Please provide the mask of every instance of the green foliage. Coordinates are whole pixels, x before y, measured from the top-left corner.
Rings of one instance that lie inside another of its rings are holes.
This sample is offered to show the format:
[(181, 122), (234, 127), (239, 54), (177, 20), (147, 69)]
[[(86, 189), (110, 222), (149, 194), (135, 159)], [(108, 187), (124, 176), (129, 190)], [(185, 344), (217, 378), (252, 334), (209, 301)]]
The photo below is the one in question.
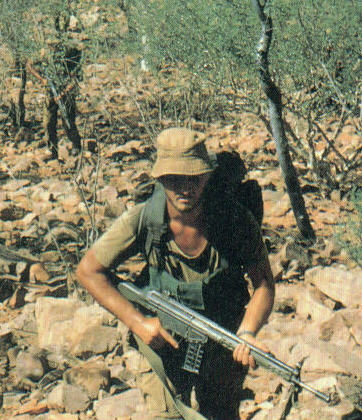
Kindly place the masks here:
[(351, 257), (358, 265), (362, 267), (362, 190), (354, 189), (351, 193), (351, 201), (353, 212), (344, 223), (342, 223), (338, 230), (336, 234), (337, 239), (340, 245), (345, 249)]
[[(316, 118), (328, 112), (342, 109), (347, 112), (357, 112), (360, 83), (358, 77), (360, 69), (360, 30), (361, 18), (357, 12), (358, 1), (333, 1), (327, 0), (302, 2), (298, 0), (269, 0), (268, 9), (274, 21), (273, 44), (270, 53), (271, 70), (276, 81), (287, 95), (292, 108), (305, 115), (312, 112)], [(149, 66), (157, 70), (168, 64), (183, 63), (189, 67), (190, 71), (204, 80), (210, 80), (220, 87), (231, 86), (245, 88), (245, 76), (248, 81), (247, 88), (255, 91), (258, 84), (255, 60), (256, 46), (259, 38), (260, 24), (250, 2), (238, 0), (223, 1), (203, 0), (135, 0), (130, 3), (128, 12), (133, 40)], [(292, 100), (292, 95), (301, 91), (306, 95), (307, 101)]]
[(287, 95), (297, 91), (302, 91), (309, 94), (305, 96), (307, 100), (302, 103), (301, 111), (307, 112), (314, 111), (315, 119), (331, 111), (342, 110), (353, 113), (358, 111), (358, 96), (360, 92), (360, 80), (358, 74), (361, 74), (360, 48), (361, 42), (360, 34), (361, 16), (358, 12), (358, 1), (339, 1), (323, 0), (302, 2), (298, 0), (273, 0), (270, 7), (274, 25), (274, 41), (270, 55), (272, 68), (279, 83)]
[(0, 38), (3, 43), (5, 43), (12, 52), (17, 58), (25, 57), (36, 48), (35, 40), (29, 34), (31, 25), (34, 24), (33, 18), (31, 15), (31, 10), (34, 2), (31, 0), (0, 0)]
[(138, 42), (139, 51), (146, 60), (149, 65), (156, 69), (164, 66), (181, 62), (188, 65), (196, 75), (204, 79), (209, 79), (219, 83), (224, 80), (224, 84), (230, 82), (230, 78), (225, 78), (235, 66), (247, 72), (251, 69), (254, 61), (254, 40), (257, 32), (256, 19), (250, 11), (250, 5), (243, 2), (230, 2), (207, 0), (197, 0), (185, 1), (181, 0), (157, 1), (135, 0), (129, 8), (130, 25), (134, 28), (132, 34), (133, 40)]

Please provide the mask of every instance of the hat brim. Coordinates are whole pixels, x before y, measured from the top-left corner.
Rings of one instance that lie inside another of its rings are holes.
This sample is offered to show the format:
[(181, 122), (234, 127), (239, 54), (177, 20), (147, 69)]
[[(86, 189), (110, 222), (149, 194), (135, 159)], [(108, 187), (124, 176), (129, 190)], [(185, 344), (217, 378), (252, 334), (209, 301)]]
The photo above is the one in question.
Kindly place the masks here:
[(158, 178), (162, 176), (170, 175), (174, 175), (195, 176), (204, 174), (212, 172), (213, 170), (211, 163), (205, 161), (194, 157), (190, 157), (189, 159), (178, 160), (174, 158), (167, 159), (163, 158), (161, 159), (157, 159), (151, 172), (151, 174), (154, 178)]

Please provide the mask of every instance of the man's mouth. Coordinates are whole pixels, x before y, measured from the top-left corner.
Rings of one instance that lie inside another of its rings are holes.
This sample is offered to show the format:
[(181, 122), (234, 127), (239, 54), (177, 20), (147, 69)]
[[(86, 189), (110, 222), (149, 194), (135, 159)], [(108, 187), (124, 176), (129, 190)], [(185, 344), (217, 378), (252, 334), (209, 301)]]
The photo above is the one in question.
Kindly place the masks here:
[(178, 195), (177, 198), (178, 201), (187, 202), (191, 201), (192, 199), (192, 195)]

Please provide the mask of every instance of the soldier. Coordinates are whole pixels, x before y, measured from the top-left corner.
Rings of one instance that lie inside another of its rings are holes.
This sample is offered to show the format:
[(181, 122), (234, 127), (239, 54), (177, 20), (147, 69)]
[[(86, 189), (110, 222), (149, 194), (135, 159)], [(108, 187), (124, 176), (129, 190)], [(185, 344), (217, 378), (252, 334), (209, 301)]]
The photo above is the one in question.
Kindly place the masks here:
[[(159, 185), (147, 203), (138, 204), (120, 216), (113, 225), (93, 246), (84, 256), (77, 269), (78, 280), (95, 298), (103, 306), (118, 317), (130, 329), (135, 345), (144, 357), (139, 367), (137, 386), (143, 390), (151, 418), (235, 420), (239, 418), (238, 413), (243, 381), (248, 366), (256, 367), (248, 346), (239, 345), (232, 354), (216, 344), (208, 344), (204, 354), (199, 376), (182, 370), (181, 366), (184, 358), (185, 346), (164, 329), (157, 317), (147, 317), (121, 296), (111, 282), (109, 268), (140, 251), (144, 253), (148, 264), (147, 269), (136, 283), (141, 287), (147, 287), (164, 291), (234, 332), (239, 336), (263, 350), (268, 351), (265, 345), (256, 339), (256, 335), (267, 319), (272, 309), (274, 297), (274, 284), (266, 249), (261, 237), (260, 227), (253, 216), (244, 206), (212, 198), (215, 190), (211, 180), (214, 168), (207, 152), (203, 134), (184, 128), (171, 128), (160, 133), (157, 140), (157, 159), (151, 172)], [(190, 392), (195, 390), (200, 413), (190, 409)], [(246, 272), (251, 280), (254, 291), (250, 299), (245, 278)]]
[(52, 158), (58, 159), (58, 138), (57, 131), (58, 111), (60, 111), (63, 126), (68, 138), (76, 151), (80, 151), (81, 147), (81, 138), (76, 123), (77, 110), (76, 107), (76, 99), (79, 93), (79, 89), (78, 84), (82, 77), (81, 68), (81, 64), (82, 52), (80, 44), (74, 37), (78, 30), (76, 18), (66, 13), (64, 15), (60, 15), (55, 18), (56, 39), (48, 39), (47, 45), (49, 49), (48, 56), (43, 53), (41, 59), (36, 68), (32, 62), (28, 60), (27, 67), (28, 71), (39, 80), (45, 88), (46, 96), (44, 107), (43, 123), (45, 138), (52, 153)]

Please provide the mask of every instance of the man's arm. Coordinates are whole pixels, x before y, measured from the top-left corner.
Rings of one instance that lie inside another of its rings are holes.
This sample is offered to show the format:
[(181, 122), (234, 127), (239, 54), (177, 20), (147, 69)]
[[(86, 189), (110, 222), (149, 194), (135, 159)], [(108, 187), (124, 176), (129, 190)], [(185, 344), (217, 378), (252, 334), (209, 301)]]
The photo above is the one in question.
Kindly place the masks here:
[(42, 84), (42, 85), (46, 86), (48, 82), (47, 83), (47, 79), (42, 76), (41, 75), (34, 67), (32, 62), (28, 60), (26, 64), (26, 68), (30, 74), (31, 74), (39, 80)]
[[(248, 269), (248, 274), (252, 282), (254, 288), (254, 292), (246, 310), (244, 317), (238, 330), (237, 335), (264, 351), (269, 352), (268, 347), (260, 342), (254, 337), (267, 320), (272, 310), (274, 301), (275, 289), (274, 281), (269, 261), (266, 252), (260, 261)], [(255, 361), (250, 355), (250, 349), (244, 345), (240, 345), (234, 350), (233, 354), (234, 360), (238, 361), (245, 365), (249, 365), (254, 369), (256, 366)]]
[(178, 345), (174, 338), (162, 327), (158, 318), (145, 318), (130, 302), (126, 300), (110, 282), (107, 277), (106, 269), (97, 259), (93, 250), (91, 248), (82, 259), (77, 269), (76, 274), (79, 282), (98, 302), (102, 306), (113, 314), (127, 326), (131, 331), (142, 339), (147, 344), (154, 348), (158, 348), (163, 346), (166, 342), (178, 349)]

